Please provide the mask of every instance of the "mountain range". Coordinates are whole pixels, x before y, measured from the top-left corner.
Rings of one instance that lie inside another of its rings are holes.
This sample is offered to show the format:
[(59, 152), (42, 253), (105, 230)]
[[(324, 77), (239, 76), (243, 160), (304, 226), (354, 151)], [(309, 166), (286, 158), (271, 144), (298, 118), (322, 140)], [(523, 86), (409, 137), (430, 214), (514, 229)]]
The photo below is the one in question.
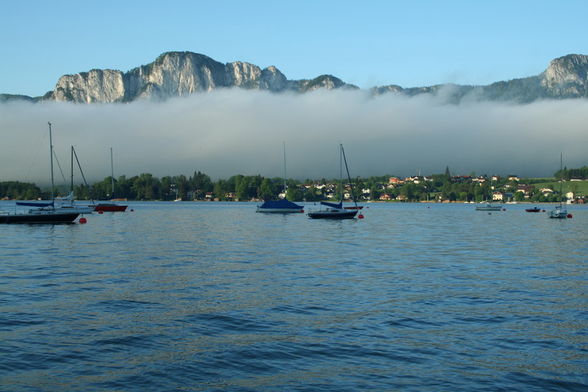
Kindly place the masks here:
[[(332, 75), (322, 75), (312, 79), (290, 80), (273, 65), (263, 69), (253, 64), (239, 61), (223, 64), (205, 55), (191, 52), (165, 52), (150, 64), (140, 66), (127, 72), (107, 69), (93, 69), (89, 71), (60, 77), (54, 89), (39, 98), (22, 95), (0, 94), (0, 102), (20, 100), (33, 102), (52, 101), (82, 103), (122, 103), (143, 99), (158, 100), (211, 91), (221, 88), (237, 88), (268, 91), (276, 93), (287, 92), (303, 93), (319, 89), (358, 89), (358, 87), (347, 83)], [(542, 99), (557, 99), (588, 98), (588, 55), (571, 54), (551, 60), (545, 71), (538, 75), (498, 82), (480, 86), (445, 84), (423, 87), (404, 88), (397, 85), (376, 86), (368, 90), (372, 95), (395, 94), (410, 96), (429, 94), (439, 96), (451, 103), (458, 103), (467, 99), (527, 103)]]

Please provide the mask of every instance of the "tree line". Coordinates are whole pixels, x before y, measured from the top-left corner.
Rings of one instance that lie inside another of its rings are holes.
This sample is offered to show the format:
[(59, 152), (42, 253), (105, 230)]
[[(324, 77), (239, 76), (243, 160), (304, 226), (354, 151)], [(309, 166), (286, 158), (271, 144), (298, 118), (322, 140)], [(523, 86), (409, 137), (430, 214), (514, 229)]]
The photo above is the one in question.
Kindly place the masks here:
[[(389, 184), (390, 175), (354, 179), (353, 184), (345, 184), (341, 189), (336, 179), (328, 179), (298, 181), (291, 179), (286, 180), (286, 197), (293, 201), (317, 201), (329, 199), (339, 200), (343, 192), (344, 199), (371, 200), (435, 201), (468, 201), (479, 202), (492, 199), (493, 192), (499, 189), (509, 194), (512, 200), (547, 201), (558, 201), (559, 195), (534, 192), (526, 199), (523, 192), (516, 192), (519, 182), (506, 180), (474, 182), (470, 176), (451, 176), (447, 168), (445, 173), (424, 177), (394, 185)], [(128, 178), (124, 175), (117, 178), (107, 177), (97, 183), (76, 185), (73, 190), (75, 198), (79, 200), (106, 200), (114, 198), (125, 198), (131, 200), (239, 200), (243, 201), (277, 199), (284, 189), (284, 180), (280, 178), (269, 178), (258, 175), (251, 176), (235, 175), (227, 179), (212, 180), (208, 175), (196, 170), (193, 175), (188, 177), (184, 175), (156, 177), (149, 173), (145, 173)], [(15, 199), (49, 199), (51, 190), (46, 189), (42, 190), (34, 184), (12, 181), (0, 182), (0, 198)], [(566, 170), (555, 174), (574, 176), (586, 171), (588, 167)], [(63, 186), (58, 189), (63, 196), (70, 190)]]
[(563, 178), (564, 180), (577, 179), (585, 180), (588, 179), (588, 166), (582, 166), (584, 167), (573, 169), (569, 169), (565, 168), (562, 170), (556, 172), (554, 176), (557, 178)]

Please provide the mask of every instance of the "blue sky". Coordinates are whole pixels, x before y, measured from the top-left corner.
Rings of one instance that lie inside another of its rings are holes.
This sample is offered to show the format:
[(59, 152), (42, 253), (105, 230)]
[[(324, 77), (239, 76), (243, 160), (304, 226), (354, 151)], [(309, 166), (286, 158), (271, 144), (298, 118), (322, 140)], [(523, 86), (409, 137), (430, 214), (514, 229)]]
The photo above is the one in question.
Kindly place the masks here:
[(7, 1), (0, 2), (0, 92), (38, 96), (52, 89), (60, 76), (99, 68), (127, 70), (152, 61), (163, 52), (177, 50), (203, 53), (220, 62), (247, 61), (263, 67), (275, 65), (290, 79), (311, 78), (328, 73), (361, 87), (392, 84), (410, 87), (450, 82), (462, 84), (481, 84), (538, 74), (544, 70), (551, 59), (571, 53), (588, 54), (588, 1), (396, 1), (218, 1), (106, 1), (94, 2), (66, 1)]

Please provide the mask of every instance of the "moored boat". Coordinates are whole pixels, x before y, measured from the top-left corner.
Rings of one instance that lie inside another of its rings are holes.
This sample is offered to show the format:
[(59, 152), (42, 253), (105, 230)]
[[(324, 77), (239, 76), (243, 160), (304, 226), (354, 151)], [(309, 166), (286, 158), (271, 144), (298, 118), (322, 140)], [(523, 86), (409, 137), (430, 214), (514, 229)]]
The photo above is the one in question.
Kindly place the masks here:
[(283, 169), (284, 173), (283, 182), (283, 186), (284, 198), (276, 200), (267, 200), (261, 205), (257, 206), (256, 212), (263, 213), (276, 213), (280, 214), (295, 213), (304, 213), (304, 207), (300, 205), (294, 203), (286, 199), (287, 187), (286, 178), (286, 161), (285, 142), (283, 145), (283, 155), (284, 165)]
[(342, 206), (342, 203), (336, 203), (322, 202), (320, 203), (328, 208), (310, 212), (307, 214), (310, 218), (315, 219), (351, 219), (355, 218), (356, 214), (358, 213), (358, 209), (349, 209)]
[(527, 212), (534, 213), (540, 212), (541, 210), (540, 208), (536, 207), (532, 208), (528, 208), (524, 210)]
[(101, 212), (123, 212), (127, 209), (127, 205), (118, 204), (116, 203), (103, 202), (95, 205), (94, 210), (94, 211)]
[(559, 194), (560, 196), (559, 205), (555, 206), (555, 208), (548, 213), (548, 217), (554, 219), (564, 219), (571, 218), (571, 214), (568, 214), (567, 210), (563, 205), (563, 177), (562, 179), (563, 173), (563, 153), (560, 153), (560, 189)]
[(72, 223), (80, 214), (92, 212), (87, 208), (75, 208), (72, 206), (64, 206), (56, 207), (54, 195), (55, 191), (53, 167), (53, 155), (52, 134), (51, 123), (49, 122), (50, 165), (51, 173), (51, 200), (42, 202), (26, 201), (16, 202), (16, 206), (22, 206), (37, 207), (26, 210), (10, 212), (11, 211), (0, 211), (0, 223), (8, 224), (15, 223)]
[(16, 212), (14, 213), (0, 212), (0, 223), (8, 224), (15, 223), (72, 223), (80, 214), (79, 212), (75, 211), (66, 212), (68, 211), (52, 208), (42, 208), (38, 209), (31, 209), (25, 212)]
[[(340, 143), (340, 192), (341, 198), (339, 203), (325, 202), (320, 202), (321, 205), (326, 207), (326, 208), (310, 212), (307, 214), (309, 218), (314, 219), (353, 219), (362, 207), (357, 205), (353, 191), (353, 187), (349, 173), (348, 167), (344, 150), (343, 145)], [(347, 176), (351, 189), (351, 195), (355, 206), (343, 207), (343, 189), (342, 166), (343, 161), (345, 165)], [(364, 217), (361, 214), (360, 218)]]
[(273, 200), (265, 201), (262, 205), (258, 206), (256, 212), (265, 213), (304, 213), (304, 207), (290, 201), (286, 199), (281, 199), (279, 200)]
[(127, 205), (115, 203), (114, 194), (115, 187), (114, 184), (114, 180), (113, 157), (113, 153), (112, 148), (110, 148), (111, 168), (111, 201), (106, 201), (100, 202), (94, 206), (94, 210), (98, 212), (123, 212), (127, 210)]
[(475, 207), (475, 210), (478, 211), (502, 211), (503, 209), (504, 208), (500, 205), (499, 205), (487, 203), (486, 204), (480, 205)]

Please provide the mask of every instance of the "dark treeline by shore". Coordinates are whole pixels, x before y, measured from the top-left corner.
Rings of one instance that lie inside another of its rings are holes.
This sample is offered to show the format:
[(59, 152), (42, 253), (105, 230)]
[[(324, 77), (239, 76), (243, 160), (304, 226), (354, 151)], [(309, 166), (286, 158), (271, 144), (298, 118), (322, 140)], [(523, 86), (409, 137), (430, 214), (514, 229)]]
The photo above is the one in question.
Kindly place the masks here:
[[(333, 199), (338, 200), (343, 192), (343, 199), (351, 199), (352, 191), (357, 200), (376, 201), (511, 201), (552, 202), (559, 200), (558, 177), (569, 181), (565, 192), (573, 191), (574, 197), (583, 199), (586, 192), (586, 182), (569, 182), (588, 179), (588, 167), (558, 171), (551, 179), (523, 179), (513, 176), (501, 177), (497, 176), (451, 175), (448, 167), (443, 174), (402, 178), (388, 175), (354, 179), (352, 184), (345, 184), (342, 192), (337, 179), (306, 180), (302, 181), (288, 179), (286, 197), (293, 201), (316, 201)], [(283, 196), (284, 182), (282, 178), (269, 178), (258, 175), (252, 176), (238, 175), (214, 181), (205, 173), (197, 171), (190, 178), (182, 175), (158, 178), (148, 173), (131, 177), (121, 176), (114, 180), (114, 192), (112, 192), (112, 177), (107, 177), (103, 180), (90, 185), (83, 184), (74, 186), (74, 197), (79, 200), (105, 200), (113, 198), (125, 198), (129, 200), (194, 200), (243, 201), (276, 199)], [(40, 189), (36, 184), (13, 181), (0, 182), (0, 198), (25, 200), (50, 199), (50, 189)], [(57, 188), (59, 195), (66, 195), (70, 191), (65, 185)]]

